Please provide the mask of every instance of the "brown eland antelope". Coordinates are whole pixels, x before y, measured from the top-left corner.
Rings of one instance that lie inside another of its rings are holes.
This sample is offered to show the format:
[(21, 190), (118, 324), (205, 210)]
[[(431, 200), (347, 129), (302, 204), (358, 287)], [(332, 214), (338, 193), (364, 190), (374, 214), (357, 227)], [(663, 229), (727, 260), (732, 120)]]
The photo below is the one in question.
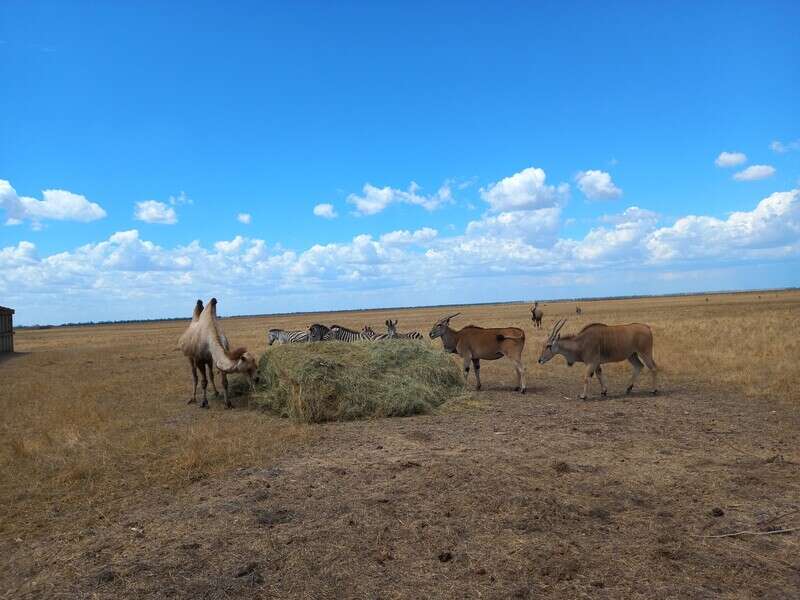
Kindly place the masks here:
[(543, 315), (542, 309), (538, 307), (538, 301), (536, 301), (531, 309), (531, 317), (535, 328), (541, 328), (541, 324)]
[(515, 390), (524, 394), (526, 390), (524, 367), (521, 358), (525, 340), (524, 330), (515, 327), (503, 328), (483, 328), (471, 325), (457, 331), (449, 327), (449, 320), (461, 313), (457, 313), (441, 319), (435, 323), (429, 334), (430, 339), (441, 338), (445, 351), (457, 354), (462, 358), (465, 375), (465, 383), (468, 382), (470, 363), (474, 366), (477, 390), (481, 390), (480, 371), (480, 360), (494, 360), (507, 356), (514, 364), (517, 374), (517, 386)]
[(657, 368), (652, 356), (653, 344), (652, 331), (648, 325), (636, 323), (611, 326), (599, 323), (588, 324), (578, 334), (561, 336), (560, 331), (566, 322), (565, 318), (556, 323), (542, 350), (538, 362), (543, 365), (557, 354), (563, 355), (570, 367), (577, 361), (586, 364), (583, 393), (578, 397), (584, 401), (587, 396), (590, 377), (596, 373), (600, 382), (603, 396), (607, 396), (607, 387), (601, 364), (628, 360), (633, 367), (634, 371), (626, 393), (630, 393), (639, 377), (643, 360), (652, 375), (653, 395), (657, 393), (656, 379)]

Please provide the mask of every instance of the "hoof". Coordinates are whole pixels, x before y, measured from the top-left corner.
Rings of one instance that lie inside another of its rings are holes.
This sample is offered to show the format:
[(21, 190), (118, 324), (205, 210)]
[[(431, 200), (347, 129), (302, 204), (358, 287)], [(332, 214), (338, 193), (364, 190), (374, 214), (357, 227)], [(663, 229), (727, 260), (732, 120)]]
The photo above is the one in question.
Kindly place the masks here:
[(601, 393), (601, 394), (603, 397), (607, 397), (607, 391), (605, 390), (604, 389)]
[(520, 391), (520, 393), (524, 395), (525, 393), (526, 395), (526, 388), (521, 388)]
[(208, 402), (204, 402), (200, 404), (200, 408), (206, 409), (210, 409), (209, 408)]
[(584, 401), (588, 398), (584, 395), (579, 395), (578, 398), (580, 400)]
[(655, 396), (659, 394), (658, 390), (653, 390), (651, 393), (651, 395)]
[(477, 385), (476, 387), (476, 391), (480, 391), (482, 386), (481, 385)]
[(633, 385), (629, 385), (626, 390), (626, 394), (630, 394), (633, 388)]
[(233, 409), (233, 407), (232, 403), (228, 402), (226, 404), (226, 409)]

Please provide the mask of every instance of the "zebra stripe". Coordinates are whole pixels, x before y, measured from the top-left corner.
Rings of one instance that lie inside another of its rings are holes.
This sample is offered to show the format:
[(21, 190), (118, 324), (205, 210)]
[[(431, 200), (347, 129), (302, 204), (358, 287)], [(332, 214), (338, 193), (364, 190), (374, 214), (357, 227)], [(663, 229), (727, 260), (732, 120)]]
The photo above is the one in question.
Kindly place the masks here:
[(267, 337), (268, 345), (276, 344), (295, 343), (301, 343), (309, 341), (309, 334), (308, 330), (295, 330), (289, 331), (278, 329), (270, 329)]
[(419, 332), (397, 333), (397, 320), (386, 320), (385, 323), (387, 327), (388, 331), (387, 335), (391, 338), (404, 339), (409, 339), (420, 340), (424, 338)]

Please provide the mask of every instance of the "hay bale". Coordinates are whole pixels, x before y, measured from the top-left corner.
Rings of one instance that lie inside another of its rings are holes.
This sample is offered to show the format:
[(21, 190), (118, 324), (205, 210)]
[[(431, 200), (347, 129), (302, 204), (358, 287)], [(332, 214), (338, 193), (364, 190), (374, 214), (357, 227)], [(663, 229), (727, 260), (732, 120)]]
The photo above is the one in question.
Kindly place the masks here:
[(398, 416), (426, 413), (464, 391), (463, 379), (460, 370), (450, 356), (426, 344), (415, 341), (394, 340), (379, 343), (363, 342), (358, 343), (328, 342), (273, 346), (260, 358), (259, 369), (262, 379), (251, 399), (252, 404), (300, 422), (317, 422)]

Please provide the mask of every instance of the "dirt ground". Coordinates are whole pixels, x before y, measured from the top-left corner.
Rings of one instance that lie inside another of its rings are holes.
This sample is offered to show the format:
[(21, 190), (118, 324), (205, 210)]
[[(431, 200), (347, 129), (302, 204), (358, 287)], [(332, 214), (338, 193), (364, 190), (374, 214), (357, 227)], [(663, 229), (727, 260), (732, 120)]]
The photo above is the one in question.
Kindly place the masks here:
[[(738, 383), (747, 361), (704, 379), (693, 342), (676, 335), (712, 320), (734, 332), (738, 313), (758, 300), (754, 297), (622, 304), (585, 305), (582, 319), (621, 322), (620, 313), (655, 324), (655, 356), (665, 369), (659, 396), (647, 394), (647, 373), (634, 395), (622, 395), (629, 371), (609, 368), (610, 395), (601, 400), (594, 382), (590, 401), (579, 402), (580, 369), (565, 367), (561, 358), (546, 366), (534, 365), (545, 330), (532, 330), (525, 306), (473, 307), (468, 319), (484, 325), (513, 312), (530, 337), (526, 350), (529, 394), (513, 394), (511, 367), (500, 362), (483, 365), (484, 390), (434, 415), (300, 427), (300, 433), (260, 456), (241, 453), (245, 458), (200, 473), (178, 486), (153, 475), (148, 483), (135, 478), (143, 467), (129, 467), (133, 487), (124, 488), (125, 474), (114, 474), (124, 494), (103, 488), (109, 502), (90, 496), (91, 510), (82, 510), (72, 487), (69, 505), (21, 482), (4, 482), (4, 525), (0, 542), (0, 598), (800, 598), (800, 531), (771, 532), (800, 527), (800, 415), (792, 362), (785, 363), (781, 381), (760, 384), (753, 375), (749, 394)], [(213, 401), (210, 412), (184, 405), (188, 371), (176, 372), (177, 358), (165, 365), (165, 375), (180, 380), (156, 400), (164, 407), (157, 422), (191, 431), (216, 418), (266, 422), (264, 434), (279, 436), (290, 424), (247, 409), (243, 398), (232, 412)], [(55, 332), (21, 332), (17, 343), (31, 353), (0, 363), (0, 377), (16, 377), (18, 397), (30, 366), (47, 359)], [(276, 319), (226, 319), (225, 330), (252, 345)], [(762, 310), (762, 323), (784, 320), (798, 312), (798, 298), (784, 295)], [(400, 313), (401, 330), (433, 322), (442, 309)], [(382, 312), (314, 317), (313, 320), (383, 323)], [(722, 359), (734, 343), (747, 355), (748, 339), (732, 339), (706, 350)], [(545, 326), (575, 306), (545, 306)], [(229, 443), (230, 430), (203, 438), (209, 446)], [(13, 503), (42, 502), (42, 514)], [(185, 325), (168, 324), (169, 340)], [(713, 537), (742, 531), (768, 534)], [(6, 419), (4, 433), (15, 430)]]

